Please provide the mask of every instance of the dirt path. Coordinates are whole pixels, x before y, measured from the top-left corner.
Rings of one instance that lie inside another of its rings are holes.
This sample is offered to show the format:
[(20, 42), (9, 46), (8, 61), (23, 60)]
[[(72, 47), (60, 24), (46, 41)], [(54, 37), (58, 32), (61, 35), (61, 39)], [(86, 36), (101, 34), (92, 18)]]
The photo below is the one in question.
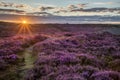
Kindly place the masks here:
[(24, 52), (22, 53), (24, 58), (23, 63), (22, 65), (18, 66), (17, 72), (19, 80), (23, 80), (24, 74), (25, 76), (26, 71), (33, 67), (35, 65), (33, 63), (35, 62), (36, 58), (35, 54), (34, 56), (32, 52), (33, 46), (29, 46), (31, 47), (26, 48)]

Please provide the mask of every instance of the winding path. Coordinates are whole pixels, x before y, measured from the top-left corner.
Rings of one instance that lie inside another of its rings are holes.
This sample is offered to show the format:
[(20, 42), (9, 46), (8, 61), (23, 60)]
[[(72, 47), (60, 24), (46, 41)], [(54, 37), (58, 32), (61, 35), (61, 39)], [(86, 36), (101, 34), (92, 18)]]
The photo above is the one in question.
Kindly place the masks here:
[(24, 52), (22, 53), (24, 58), (23, 63), (22, 65), (18, 66), (17, 72), (19, 80), (23, 80), (23, 78), (27, 70), (28, 70), (34, 66), (34, 63), (36, 59), (36, 57), (37, 56), (33, 55), (32, 50), (33, 50), (33, 46), (29, 46), (31, 47), (26, 48)]

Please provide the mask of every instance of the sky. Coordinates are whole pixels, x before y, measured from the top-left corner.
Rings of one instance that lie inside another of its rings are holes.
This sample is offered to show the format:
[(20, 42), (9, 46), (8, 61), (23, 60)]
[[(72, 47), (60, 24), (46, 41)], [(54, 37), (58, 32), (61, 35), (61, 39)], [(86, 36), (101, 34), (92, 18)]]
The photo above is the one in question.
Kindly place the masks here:
[(120, 14), (120, 1), (118, 0), (0, 0), (0, 13), (3, 14), (12, 14), (25, 15), (29, 15), (46, 16), (52, 15), (55, 16), (89, 16), (98, 15), (102, 16), (106, 15), (115, 16), (119, 16)]
[(114, 17), (118, 16), (120, 19), (120, 0), (0, 0), (0, 16), (3, 20), (3, 15), (6, 16), (4, 15), (8, 15), (12, 16), (15, 15), (16, 17), (16, 15), (33, 16), (65, 16), (63, 17), (70, 16), (68, 17), (74, 16), (72, 17), (81, 16), (103, 16), (101, 17), (105, 16), (110, 17), (116, 16)]

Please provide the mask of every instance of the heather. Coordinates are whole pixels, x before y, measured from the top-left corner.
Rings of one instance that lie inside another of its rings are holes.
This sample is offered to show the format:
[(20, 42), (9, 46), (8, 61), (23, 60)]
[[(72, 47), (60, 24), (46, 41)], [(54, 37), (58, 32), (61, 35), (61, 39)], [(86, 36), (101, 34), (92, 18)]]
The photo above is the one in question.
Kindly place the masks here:
[(52, 39), (49, 38), (42, 42), (39, 42), (34, 45), (33, 50), (33, 54), (37, 54), (38, 56), (38, 57), (34, 64), (34, 69), (33, 67), (30, 71), (29, 69), (27, 76), (25, 78), (25, 80), (38, 80), (36, 79), (45, 80), (118, 80), (120, 79), (120, 75), (119, 70), (120, 72), (119, 59), (119, 53), (120, 49), (119, 45), (120, 41), (120, 37), (119, 35), (115, 35), (108, 32), (104, 32), (102, 33), (88, 33), (68, 35), (64, 34), (60, 37), (58, 37), (55, 39), (52, 38)]
[[(26, 48), (35, 43), (39, 41), (41, 41), (47, 38), (45, 37), (40, 36), (42, 35), (36, 35), (34, 36), (30, 37), (32, 36), (27, 37), (19, 36), (15, 36), (4, 39), (0, 41), (0, 65), (1, 63), (0, 67), (0, 71), (2, 74), (2, 71), (10, 72), (11, 73), (7, 75), (7, 76), (3, 74), (1, 78), (0, 76), (0, 79), (4, 80), (3, 79), (4, 77), (8, 77), (9, 79), (9, 75), (12, 73), (14, 74), (10, 76), (14, 76), (16, 73), (17, 75), (17, 72), (13, 73), (15, 69), (16, 71), (17, 69), (17, 67), (21, 65), (25, 65), (23, 64), (24, 58), (24, 57), (23, 53), (25, 49)], [(10, 79), (16, 79), (15, 77), (13, 78)], [(12, 69), (14, 70), (11, 70)]]
[(58, 24), (52, 24), (46, 25), (43, 24), (39, 25), (31, 25), (33, 26), (33, 30), (35, 30), (32, 36), (28, 35), (24, 36), (22, 34), (20, 35), (15, 35), (15, 30), (10, 30), (13, 28), (8, 29), (10, 28), (3, 27), (7, 29), (1, 32), (0, 33), (4, 35), (0, 36), (0, 80), (120, 80), (120, 34), (115, 34), (111, 32), (106, 30), (110, 25), (77, 25), (70, 24), (72, 25), (66, 24), (62, 25)]

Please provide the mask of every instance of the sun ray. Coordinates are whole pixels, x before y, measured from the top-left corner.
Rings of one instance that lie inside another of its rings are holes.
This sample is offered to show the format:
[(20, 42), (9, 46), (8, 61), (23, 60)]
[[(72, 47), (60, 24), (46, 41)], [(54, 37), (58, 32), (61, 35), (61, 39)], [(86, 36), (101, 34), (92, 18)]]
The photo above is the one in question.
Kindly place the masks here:
[(28, 21), (26, 20), (22, 20), (20, 24), (18, 26), (19, 29), (17, 35), (21, 35), (25, 38), (27, 36), (32, 36), (32, 28)]

